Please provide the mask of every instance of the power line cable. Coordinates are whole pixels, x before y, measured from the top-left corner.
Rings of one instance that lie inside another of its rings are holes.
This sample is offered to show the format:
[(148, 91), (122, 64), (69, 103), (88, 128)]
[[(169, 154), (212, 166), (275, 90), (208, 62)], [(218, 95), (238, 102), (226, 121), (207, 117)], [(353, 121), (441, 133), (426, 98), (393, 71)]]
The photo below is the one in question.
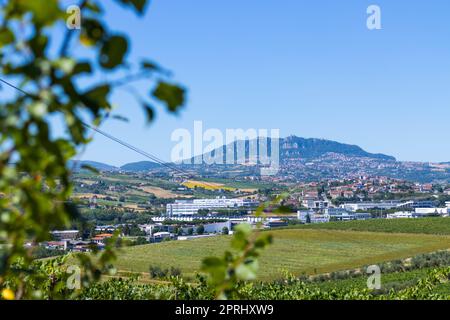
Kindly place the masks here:
[[(87, 128), (96, 132), (109, 139), (114, 141), (127, 148), (138, 153), (143, 156), (150, 159), (155, 162), (169, 169), (177, 172), (181, 174), (186, 176), (186, 178), (191, 178), (192, 174), (185, 171), (181, 169), (171, 165), (155, 156), (136, 147), (105, 132), (84, 122), (80, 120), (81, 124)], [(25, 95), (34, 98), (31, 94), (20, 88), (5, 80), (1, 78), (0, 79), (1, 82), (18, 91)], [(204, 181), (203, 184), (212, 187), (217, 187)]]
[(133, 146), (128, 143), (117, 138), (105, 132), (86, 123), (82, 122), (81, 122), (84, 126), (94, 131), (95, 131), (103, 136), (116, 142), (127, 148), (132, 150), (152, 160), (157, 163), (177, 172), (186, 175), (191, 175), (187, 172), (186, 172), (167, 163), (155, 156), (138, 148)]

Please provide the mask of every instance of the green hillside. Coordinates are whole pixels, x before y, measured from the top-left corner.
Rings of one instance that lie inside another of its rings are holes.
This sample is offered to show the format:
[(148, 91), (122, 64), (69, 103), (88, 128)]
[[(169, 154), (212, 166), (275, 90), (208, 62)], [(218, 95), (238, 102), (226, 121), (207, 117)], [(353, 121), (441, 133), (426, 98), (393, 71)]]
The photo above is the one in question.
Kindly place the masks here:
[[(418, 234), (403, 234), (330, 230), (288, 229), (271, 231), (274, 236), (274, 244), (264, 252), (260, 261), (260, 279), (267, 280), (275, 279), (281, 276), (283, 270), (287, 270), (296, 275), (322, 273), (359, 267), (364, 265), (411, 257), (421, 253), (432, 252), (450, 247), (450, 236), (445, 236)], [(201, 261), (204, 257), (222, 255), (225, 250), (229, 248), (230, 237), (222, 236), (188, 241), (178, 241), (134, 247), (123, 248), (115, 265), (119, 271), (147, 273), (150, 265), (167, 268), (173, 266), (181, 269), (184, 276), (192, 277), (199, 268)]]

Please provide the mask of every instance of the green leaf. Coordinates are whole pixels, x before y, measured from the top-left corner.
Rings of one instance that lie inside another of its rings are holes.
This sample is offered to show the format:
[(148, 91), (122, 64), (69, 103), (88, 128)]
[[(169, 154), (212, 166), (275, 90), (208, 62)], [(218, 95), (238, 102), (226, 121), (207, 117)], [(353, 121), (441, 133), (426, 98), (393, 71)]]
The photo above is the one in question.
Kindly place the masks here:
[(244, 250), (248, 243), (247, 239), (250, 234), (252, 231), (252, 227), (248, 224), (244, 223), (246, 224), (240, 224), (237, 226), (235, 228), (234, 234), (231, 242), (231, 246), (236, 249), (239, 250)]
[(110, 87), (107, 85), (102, 85), (97, 87), (96, 87), (86, 92), (85, 93), (84, 95), (89, 99), (93, 100), (100, 103), (106, 103), (106, 97), (110, 90)]
[(0, 48), (12, 43), (13, 43), (15, 38), (13, 32), (10, 30), (5, 28), (1, 28), (3, 29), (0, 29)]
[(101, 173), (94, 167), (86, 164), (83, 164), (81, 167), (81, 169), (84, 169), (96, 174), (97, 174)]
[(121, 64), (122, 64), (125, 55), (128, 49), (128, 43), (125, 37), (117, 35), (108, 38), (103, 44), (100, 54), (100, 64), (103, 68), (108, 69), (112, 69)]
[(205, 258), (202, 262), (202, 268), (201, 268), (203, 272), (207, 272), (210, 276), (211, 281), (214, 283), (221, 283), (226, 277), (226, 264), (222, 259), (215, 257), (207, 257), (209, 258)]
[(74, 203), (70, 202), (65, 202), (64, 205), (65, 211), (70, 215), (68, 216), (72, 219), (78, 218), (80, 217), (80, 213), (77, 206)]
[(219, 258), (215, 257), (207, 257), (209, 258), (205, 258), (202, 263), (202, 269), (207, 269), (219, 267), (222, 267), (224, 264), (223, 260)]
[(91, 73), (92, 71), (92, 70), (91, 66), (89, 62), (80, 62), (76, 64), (73, 70), (72, 75), (73, 75), (84, 73)]
[(150, 70), (160, 70), (160, 68), (157, 64), (152, 62), (153, 61), (145, 60), (141, 63), (142, 68)]
[(35, 102), (30, 105), (29, 110), (30, 114), (37, 118), (41, 118), (43, 117), (47, 114), (48, 110), (48, 106), (42, 102), (40, 101), (36, 102)]
[(245, 236), (247, 236), (252, 232), (252, 228), (250, 224), (246, 223), (242, 223), (235, 227), (235, 232), (239, 234), (240, 233), (241, 233)]
[(149, 60), (143, 60), (141, 63), (141, 68), (146, 70), (151, 71), (157, 72), (166, 76), (171, 76), (171, 72), (161, 67), (161, 66), (154, 62)]
[(81, 101), (96, 115), (98, 114), (100, 110), (109, 107), (108, 99), (108, 95), (110, 91), (109, 85), (102, 85), (97, 87), (96, 87), (85, 92), (81, 97)]
[(184, 104), (185, 100), (185, 89), (182, 88), (176, 85), (173, 85), (163, 81), (160, 81), (155, 89), (152, 93), (153, 96), (159, 100), (165, 103), (169, 111), (175, 112)]
[(85, 8), (86, 8), (93, 12), (94, 13), (98, 14), (102, 12), (102, 8), (100, 7), (99, 7), (98, 3), (96, 3), (92, 1), (87, 1)]
[(82, 27), (80, 37), (80, 42), (87, 46), (91, 46), (103, 41), (106, 36), (105, 28), (100, 21), (88, 18), (84, 18), (82, 21)]
[(129, 119), (127, 117), (119, 115), (114, 115), (112, 116), (111, 117), (111, 118), (117, 120), (125, 122), (129, 122)]
[(255, 242), (255, 248), (260, 249), (262, 249), (269, 245), (273, 242), (273, 236), (270, 234), (264, 234), (260, 236), (259, 236), (257, 240)]
[(153, 120), (155, 116), (154, 110), (152, 106), (145, 104), (144, 103), (143, 107), (145, 111), (147, 117), (147, 121), (149, 122), (153, 121)]
[(31, 0), (33, 1), (26, 0), (18, 1), (18, 6), (20, 10), (27, 12), (31, 12), (33, 21), (36, 25), (41, 26), (47, 26), (53, 24), (57, 20), (64, 17), (64, 12), (59, 8), (58, 4), (58, 0)]
[(144, 13), (146, 5), (148, 1), (146, 0), (119, 0), (120, 3), (124, 5), (133, 7), (136, 12), (141, 15)]
[(30, 39), (28, 42), (29, 47), (31, 48), (35, 57), (40, 57), (45, 55), (45, 51), (47, 47), (48, 43), (48, 37), (42, 34), (39, 34)]
[(258, 262), (255, 258), (251, 260), (247, 261), (244, 263), (239, 265), (236, 269), (236, 275), (239, 280), (248, 281), (256, 279), (256, 275), (258, 268)]
[(68, 74), (72, 73), (76, 64), (76, 61), (73, 59), (65, 57), (64, 57), (53, 61), (53, 65), (57, 68), (61, 70), (66, 74)]

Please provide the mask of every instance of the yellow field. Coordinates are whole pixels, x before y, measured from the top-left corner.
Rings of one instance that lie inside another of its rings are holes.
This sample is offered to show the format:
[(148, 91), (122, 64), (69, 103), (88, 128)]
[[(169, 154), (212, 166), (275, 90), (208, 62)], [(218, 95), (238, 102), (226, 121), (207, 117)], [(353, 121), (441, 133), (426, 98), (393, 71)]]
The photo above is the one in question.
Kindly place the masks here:
[(147, 193), (151, 193), (155, 195), (156, 197), (166, 199), (181, 197), (184, 198), (190, 198), (191, 196), (180, 195), (173, 192), (172, 191), (163, 189), (158, 187), (150, 186), (146, 186), (144, 187), (140, 187), (141, 190)]
[(207, 190), (220, 190), (220, 189), (224, 190), (233, 191), (237, 190), (236, 188), (226, 187), (225, 188), (224, 184), (210, 182), (206, 182), (190, 180), (183, 183), (184, 186), (190, 189), (194, 189), (196, 187), (203, 188)]

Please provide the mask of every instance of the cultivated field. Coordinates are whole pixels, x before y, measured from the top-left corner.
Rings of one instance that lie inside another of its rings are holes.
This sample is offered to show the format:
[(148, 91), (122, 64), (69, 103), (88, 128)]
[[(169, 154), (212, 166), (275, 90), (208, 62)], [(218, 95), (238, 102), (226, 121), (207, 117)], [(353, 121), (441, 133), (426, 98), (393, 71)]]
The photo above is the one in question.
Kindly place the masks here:
[[(259, 275), (260, 279), (269, 280), (280, 277), (284, 269), (296, 275), (307, 274), (317, 274), (360, 267), (364, 265), (406, 258), (420, 254), (450, 248), (450, 236), (445, 236), (418, 234), (407, 234), (329, 230), (287, 229), (283, 230), (270, 231), (274, 236), (274, 244), (267, 249), (261, 258)], [(115, 264), (118, 270), (144, 273), (148, 272), (150, 265), (164, 267), (179, 267), (185, 276), (192, 277), (199, 269), (201, 261), (204, 257), (222, 255), (229, 247), (230, 237), (221, 236), (217, 237), (188, 241), (180, 241), (126, 248), (122, 249), (118, 260)]]
[(219, 189), (231, 191), (237, 190), (234, 188), (226, 187), (224, 184), (211, 182), (206, 182), (189, 180), (183, 183), (184, 186), (191, 189), (198, 187), (199, 188), (203, 188), (207, 190), (221, 190)]
[(416, 233), (439, 235), (450, 235), (450, 218), (445, 218), (436, 217), (432, 218), (408, 219), (377, 219), (362, 221), (333, 222), (322, 224), (312, 224), (293, 227), (295, 228), (308, 229), (336, 230), (361, 231), (383, 232), (394, 233), (411, 233), (418, 234)]
[(162, 199), (183, 198), (190, 198), (190, 196), (185, 196), (177, 194), (169, 190), (164, 189), (159, 187), (149, 186), (143, 186), (145, 187), (140, 187), (138, 188), (144, 191), (144, 192), (153, 194), (157, 197)]

